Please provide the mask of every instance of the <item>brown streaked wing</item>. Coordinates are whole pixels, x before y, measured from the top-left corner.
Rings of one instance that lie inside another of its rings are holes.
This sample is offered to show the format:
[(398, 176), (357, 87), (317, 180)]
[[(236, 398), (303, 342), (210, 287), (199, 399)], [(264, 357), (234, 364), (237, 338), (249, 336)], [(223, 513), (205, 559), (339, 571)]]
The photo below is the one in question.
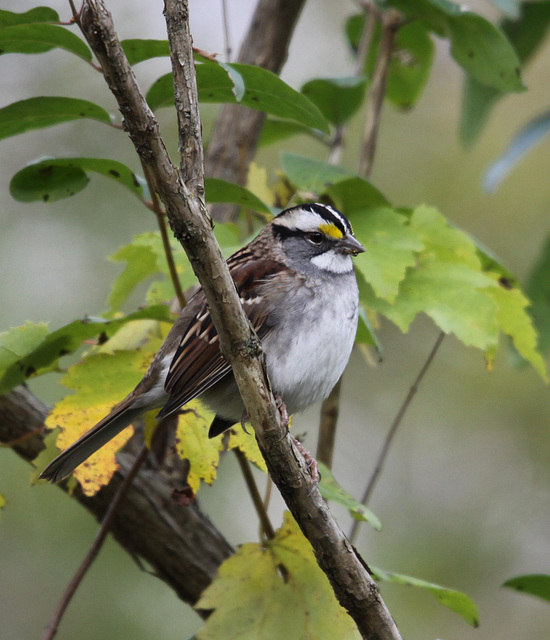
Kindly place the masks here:
[[(223, 357), (219, 348), (219, 339), (211, 318), (203, 291), (199, 290), (195, 295), (203, 297), (204, 301), (197, 313), (183, 333), (182, 338), (173, 358), (165, 383), (165, 389), (171, 397), (157, 417), (162, 418), (175, 411), (208, 389), (230, 372), (230, 366)], [(260, 286), (283, 269), (283, 265), (277, 261), (260, 258), (245, 247), (230, 258), (228, 264), (246, 313), (261, 340), (269, 330), (266, 320), (264, 305), (258, 304), (258, 299), (261, 294)]]

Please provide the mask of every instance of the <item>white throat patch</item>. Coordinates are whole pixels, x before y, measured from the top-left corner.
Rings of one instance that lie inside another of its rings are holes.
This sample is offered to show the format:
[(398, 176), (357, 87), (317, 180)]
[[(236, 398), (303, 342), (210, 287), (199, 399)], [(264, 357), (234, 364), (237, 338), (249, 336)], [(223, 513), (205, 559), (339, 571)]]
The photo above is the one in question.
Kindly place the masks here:
[(353, 264), (351, 256), (352, 255), (339, 253), (333, 250), (329, 250), (321, 254), (314, 256), (310, 261), (322, 270), (334, 273), (345, 273), (353, 271)]

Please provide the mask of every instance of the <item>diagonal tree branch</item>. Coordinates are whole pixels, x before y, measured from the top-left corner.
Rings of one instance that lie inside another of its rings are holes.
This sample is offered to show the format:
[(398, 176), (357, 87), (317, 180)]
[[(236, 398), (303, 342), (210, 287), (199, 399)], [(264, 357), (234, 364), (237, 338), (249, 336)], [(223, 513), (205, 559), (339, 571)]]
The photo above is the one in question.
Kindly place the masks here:
[[(220, 564), (233, 553), (233, 548), (202, 512), (196, 502), (183, 509), (171, 497), (175, 486), (179, 486), (177, 469), (173, 475), (166, 473), (161, 474), (146, 468), (139, 473), (119, 507), (111, 526), (111, 532), (119, 544), (132, 556), (141, 558), (150, 565), (152, 571), (172, 588), (183, 601), (195, 604), (203, 590), (208, 586), (216, 574)], [(19, 387), (6, 396), (0, 396), (0, 441), (5, 444), (16, 442), (12, 447), (18, 455), (30, 462), (44, 449), (43, 430), (49, 408), (32, 395), (25, 387)], [(102, 519), (132, 464), (135, 456), (129, 452), (118, 455), (121, 467), (109, 484), (93, 497), (87, 497), (77, 487), (72, 496), (98, 519)]]
[[(310, 540), (318, 562), (327, 575), (340, 602), (354, 619), (363, 637), (373, 640), (401, 637), (365, 566), (334, 521), (316, 486), (312, 483), (305, 460), (281, 425), (280, 416), (262, 365), (260, 343), (250, 328), (229, 273), (211, 229), (211, 221), (206, 213), (201, 193), (191, 193), (172, 164), (160, 135), (158, 125), (141, 92), (119, 42), (109, 13), (101, 0), (86, 0), (82, 14), (81, 25), (86, 38), (101, 64), (105, 78), (125, 118), (125, 126), (141, 158), (150, 167), (157, 191), (164, 203), (171, 226), (178, 240), (182, 243), (205, 292), (219, 337), (223, 354), (231, 364), (246, 409), (254, 428), (269, 469), (286, 502), (305, 535)], [(191, 42), (179, 42), (177, 37), (188, 32), (188, 27), (178, 24), (178, 20), (188, 20), (188, 5), (184, 0), (166, 0), (165, 9), (176, 84), (182, 79), (181, 92), (192, 91), (192, 83), (186, 81), (194, 65)], [(181, 99), (181, 93), (176, 90), (176, 108), (178, 112), (197, 104), (196, 95)], [(199, 122), (197, 113), (189, 113), (190, 122)]]

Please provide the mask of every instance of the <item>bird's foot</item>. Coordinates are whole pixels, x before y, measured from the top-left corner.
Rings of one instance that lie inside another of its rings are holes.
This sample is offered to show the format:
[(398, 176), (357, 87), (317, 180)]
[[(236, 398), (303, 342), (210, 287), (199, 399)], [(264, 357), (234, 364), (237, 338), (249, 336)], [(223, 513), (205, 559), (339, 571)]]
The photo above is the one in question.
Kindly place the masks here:
[(291, 435), (291, 438), (295, 446), (304, 458), (307, 468), (311, 476), (313, 482), (317, 485), (321, 478), (321, 476), (316, 459), (313, 456), (298, 440)]
[(243, 412), (241, 418), (241, 426), (243, 430), (247, 435), (251, 435), (249, 431), (246, 428), (246, 422), (248, 419), (248, 415), (246, 410), (243, 410)]

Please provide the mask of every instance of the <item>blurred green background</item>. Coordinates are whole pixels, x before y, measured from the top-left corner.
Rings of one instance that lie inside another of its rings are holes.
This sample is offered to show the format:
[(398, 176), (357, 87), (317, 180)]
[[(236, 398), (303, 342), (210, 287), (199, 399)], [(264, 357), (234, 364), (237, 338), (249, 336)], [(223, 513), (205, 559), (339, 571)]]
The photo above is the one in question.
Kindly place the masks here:
[[(444, 343), (398, 435), (371, 505), (385, 526), (380, 534), (364, 528), (358, 546), (368, 562), (384, 569), (406, 573), (466, 592), (480, 606), (481, 626), (475, 631), (424, 593), (409, 588), (383, 586), (383, 595), (407, 640), (438, 638), (528, 640), (549, 637), (550, 605), (499, 587), (507, 578), (524, 573), (550, 573), (550, 397), (547, 388), (532, 370), (514, 368), (504, 347), (498, 354), (493, 373), (486, 372), (482, 355), (449, 337)], [(519, 127), (549, 106), (550, 45), (541, 50), (524, 75), (529, 91), (509, 96), (497, 105), (477, 145), (465, 151), (457, 140), (463, 75), (450, 58), (446, 43), (437, 42), (437, 59), (426, 91), (416, 108), (408, 114), (385, 108), (372, 181), (394, 204), (412, 206), (424, 203), (437, 206), (453, 222), (485, 242), (520, 279), (525, 278), (550, 229), (550, 141), (538, 146), (512, 173), (497, 192), (489, 196), (480, 189), (483, 172)], [(0, 331), (27, 321), (48, 321), (53, 329), (78, 317), (103, 312), (111, 282), (121, 267), (104, 259), (135, 234), (155, 227), (154, 219), (129, 194), (97, 176), (83, 193), (58, 203), (25, 205), (12, 201), (7, 188), (12, 175), (30, 161), (44, 155), (113, 157), (140, 171), (129, 140), (96, 123), (84, 121), (26, 134), (0, 142), (0, 301)], [(0, 636), (15, 639), (39, 638), (66, 585), (90, 545), (98, 525), (55, 487), (28, 487), (29, 467), (8, 450), (0, 449), (0, 490), (9, 500), (0, 520)], [(333, 471), (344, 487), (360, 496), (391, 421), (439, 333), (428, 319), (419, 318), (406, 336), (387, 323), (378, 332), (384, 346), (384, 362), (374, 369), (355, 353), (344, 381), (343, 403)], [(110, 540), (69, 608), (57, 637), (61, 640), (143, 638), (181, 639), (189, 636), (199, 627), (200, 619), (161, 582), (143, 572)], [(2, 58), (0, 80), (1, 105), (36, 95), (65, 95), (92, 99), (114, 113), (117, 108), (98, 74), (68, 53), (52, 52), (38, 56), (9, 55)], [(353, 2), (312, 1), (305, 5), (282, 77), (295, 88), (312, 77), (350, 74), (352, 64), (343, 42), (344, 19), (356, 9)], [(233, 544), (257, 539), (257, 522), (235, 462), (229, 455), (222, 462), (217, 485), (201, 489), (198, 500)], [(120, 37), (165, 38), (162, 3), (119, 0), (109, 2)], [(195, 46), (215, 53), (224, 51), (219, 1), (190, 1)], [(249, 0), (228, 2), (234, 51), (247, 25), (254, 3)], [(307, 432), (306, 446), (315, 451), (317, 406), (295, 420), (297, 432)], [(359, 114), (348, 133), (344, 164), (354, 170), (362, 122)], [(153, 60), (136, 67), (144, 88), (167, 69), (167, 61)], [(325, 150), (308, 139), (296, 138), (283, 148), (323, 159)], [(175, 118), (169, 110), (160, 111), (161, 126), (172, 153), (176, 154)], [(30, 387), (49, 404), (61, 396), (55, 381), (37, 380)], [(282, 145), (261, 150), (257, 162), (267, 167), (273, 180)], [(204, 112), (204, 132), (207, 139), (216, 109), (210, 105)], [(491, 17), (497, 15), (493, 5), (475, 2), (473, 9)], [(22, 0), (2, 7), (21, 12), (37, 4)], [(70, 15), (65, 1), (50, 2), (65, 19)], [(280, 524), (281, 501), (272, 501), (273, 522)], [(349, 529), (348, 515), (336, 509), (342, 527)]]

